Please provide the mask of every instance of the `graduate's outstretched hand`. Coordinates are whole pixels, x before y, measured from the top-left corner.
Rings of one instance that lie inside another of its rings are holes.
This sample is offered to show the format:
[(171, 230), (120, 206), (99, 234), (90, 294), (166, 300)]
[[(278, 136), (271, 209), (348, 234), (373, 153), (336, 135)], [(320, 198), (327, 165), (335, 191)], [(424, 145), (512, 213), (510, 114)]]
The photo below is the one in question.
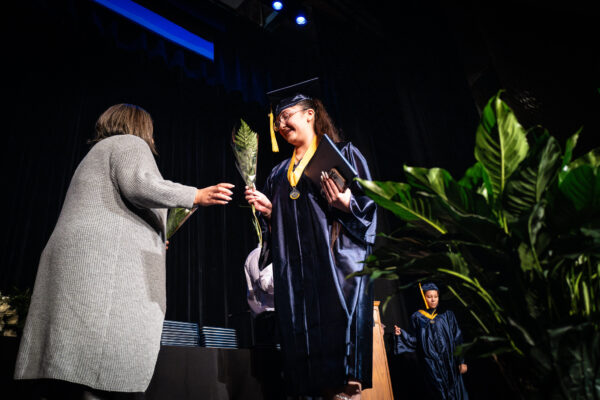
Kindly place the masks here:
[(229, 183), (219, 183), (219, 184), (201, 189), (198, 189), (196, 195), (194, 202), (195, 205), (207, 206), (219, 204), (222, 205), (227, 204), (231, 200), (230, 196), (234, 193), (230, 190), (235, 186)]
[(401, 334), (401, 328), (395, 325), (394, 326), (394, 332), (396, 336), (402, 335)]
[(459, 365), (459, 370), (460, 374), (465, 374), (467, 371), (467, 365), (463, 363)]
[(272, 204), (268, 198), (264, 194), (259, 191), (255, 189), (246, 187), (245, 198), (249, 204), (254, 205), (256, 210), (262, 213), (265, 218), (269, 219), (271, 215), (272, 209)]
[(349, 188), (342, 192), (339, 191), (338, 187), (330, 177), (325, 173), (321, 178), (321, 185), (326, 198), (329, 205), (347, 213), (350, 213), (350, 208), (351, 192)]

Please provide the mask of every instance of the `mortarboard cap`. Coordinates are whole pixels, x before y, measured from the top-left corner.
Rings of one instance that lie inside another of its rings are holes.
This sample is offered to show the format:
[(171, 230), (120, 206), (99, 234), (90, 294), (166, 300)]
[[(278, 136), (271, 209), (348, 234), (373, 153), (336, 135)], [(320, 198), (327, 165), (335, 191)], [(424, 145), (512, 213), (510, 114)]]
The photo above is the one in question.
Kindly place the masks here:
[[(320, 96), (319, 78), (316, 77), (311, 79), (271, 91), (266, 93), (271, 105), (271, 111), (269, 115), (270, 123), (270, 129), (272, 144), (272, 148), (273, 152), (278, 152), (278, 147), (275, 134), (273, 127), (274, 117), (279, 115), (284, 110), (295, 105), (304, 100), (311, 100)], [(275, 110), (273, 114), (273, 106)]]
[(435, 290), (439, 292), (439, 288), (433, 282), (429, 282), (422, 285), (422, 290), (425, 292), (431, 290)]

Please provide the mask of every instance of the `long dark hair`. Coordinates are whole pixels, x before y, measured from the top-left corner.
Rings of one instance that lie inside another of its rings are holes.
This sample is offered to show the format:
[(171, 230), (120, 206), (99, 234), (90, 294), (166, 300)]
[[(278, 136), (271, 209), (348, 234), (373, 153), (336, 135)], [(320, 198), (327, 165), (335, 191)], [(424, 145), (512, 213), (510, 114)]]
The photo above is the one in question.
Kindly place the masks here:
[(341, 136), (324, 106), (322, 102), (318, 99), (313, 99), (311, 100), (304, 100), (298, 103), (301, 106), (306, 109), (313, 109), (315, 112), (315, 116), (314, 129), (319, 141), (324, 134), (326, 134), (335, 142), (341, 142), (342, 140)]
[(129, 134), (137, 136), (143, 139), (148, 145), (153, 153), (157, 154), (153, 139), (153, 123), (150, 114), (142, 108), (135, 105), (122, 103), (114, 105), (108, 108), (98, 119), (95, 125), (95, 137), (88, 142), (94, 144), (104, 139), (112, 136)]

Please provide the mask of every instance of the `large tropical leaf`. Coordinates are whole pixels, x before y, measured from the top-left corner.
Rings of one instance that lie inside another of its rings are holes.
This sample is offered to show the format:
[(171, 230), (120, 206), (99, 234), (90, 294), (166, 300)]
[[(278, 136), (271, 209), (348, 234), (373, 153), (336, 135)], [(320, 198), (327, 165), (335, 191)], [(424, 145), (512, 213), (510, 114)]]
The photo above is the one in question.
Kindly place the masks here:
[(489, 336), (479, 336), (471, 342), (465, 343), (456, 347), (455, 356), (468, 356), (472, 354), (478, 358), (483, 358), (492, 356), (492, 355), (496, 356), (500, 354), (514, 351), (514, 349), (506, 338)]
[(466, 171), (464, 176), (460, 179), (458, 183), (465, 188), (471, 190), (475, 191), (486, 199), (489, 204), (493, 204), (494, 197), (491, 182), (489, 176), (483, 166), (480, 162), (477, 162)]
[(563, 161), (561, 167), (561, 168), (568, 165), (571, 161), (572, 159), (573, 151), (577, 143), (580, 134), (582, 129), (580, 128), (577, 132), (567, 139), (566, 143), (565, 144), (565, 149), (563, 157)]
[(589, 152), (584, 155), (573, 161), (568, 165), (568, 169), (571, 170), (578, 167), (582, 165), (589, 165), (593, 167), (596, 167), (600, 165), (600, 148), (595, 148)]
[(469, 187), (461, 185), (453, 179), (449, 172), (440, 168), (425, 169), (425, 168), (405, 166), (404, 170), (409, 184), (415, 187), (437, 194), (442, 200), (463, 213), (474, 213), (479, 215), (488, 216), (492, 215), (491, 211), (487, 204), (486, 199), (478, 192), (477, 188)]
[(562, 158), (561, 150), (557, 140), (544, 131), (542, 135), (536, 138), (536, 142), (529, 153), (527, 157), (519, 166), (519, 167), (507, 181), (502, 197), (502, 201), (503, 209), (508, 217), (514, 220), (518, 219), (524, 214), (528, 213), (535, 204), (539, 202), (548, 185), (555, 177), (561, 166)]
[(579, 211), (586, 209), (596, 213), (599, 211), (600, 203), (600, 177), (599, 168), (587, 164), (583, 164), (568, 171), (559, 187), (560, 191), (573, 205), (576, 210)]
[(501, 92), (490, 100), (484, 109), (482, 119), (476, 133), (475, 157), (484, 167), (490, 179), (494, 196), (498, 197), (504, 190), (507, 180), (526, 156), (529, 148), (526, 138), (526, 131), (517, 120), (512, 110), (500, 98)]
[(584, 323), (578, 325), (561, 327), (548, 330), (552, 359), (552, 364), (555, 371), (555, 375), (559, 381), (555, 384), (560, 388), (564, 398), (575, 399), (600, 399), (600, 336), (592, 323)]
[(407, 222), (414, 222), (419, 221), (424, 223), (443, 234), (447, 232), (440, 221), (433, 214), (431, 210), (431, 199), (421, 196), (414, 195), (411, 190), (411, 186), (405, 183), (393, 182), (370, 181), (357, 178), (357, 180), (362, 186), (366, 194), (374, 200), (379, 205), (391, 211), (397, 216)]

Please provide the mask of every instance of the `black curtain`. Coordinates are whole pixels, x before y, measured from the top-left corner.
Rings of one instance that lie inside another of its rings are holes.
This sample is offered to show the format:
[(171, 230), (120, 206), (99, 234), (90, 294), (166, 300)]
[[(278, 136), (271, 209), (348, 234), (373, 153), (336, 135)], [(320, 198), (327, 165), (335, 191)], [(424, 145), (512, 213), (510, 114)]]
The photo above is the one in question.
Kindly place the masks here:
[[(37, 1), (14, 6), (3, 28), (4, 48), (10, 73), (4, 76), (4, 93), (10, 104), (4, 108), (5, 134), (4, 154), (8, 227), (3, 245), (0, 290), (32, 287), (40, 254), (56, 222), (73, 171), (89, 148), (86, 142), (100, 113), (113, 104), (125, 102), (141, 105), (153, 115), (160, 170), (167, 179), (201, 187), (223, 181), (235, 182), (237, 189), (231, 206), (200, 209), (173, 239), (168, 254), (168, 318), (226, 327), (235, 318), (247, 315), (246, 290), (242, 267), (246, 254), (257, 244), (243, 197), (243, 184), (235, 168), (229, 144), (231, 129), (241, 116), (261, 135), (258, 182), (260, 187), (274, 164), (290, 155), (292, 149), (280, 140), (281, 154), (270, 153), (265, 91), (315, 76), (323, 78), (323, 100), (346, 138), (354, 142), (365, 154), (376, 180), (401, 179), (402, 164), (446, 167), (456, 174), (472, 163), (472, 143), (478, 115), (457, 55), (439, 7), (429, 10), (407, 3), (399, 23), (381, 15), (382, 32), (372, 32), (314, 9), (311, 30), (289, 29), (286, 34), (270, 34), (217, 7), (203, 6), (210, 20), (201, 30), (216, 46), (214, 63), (168, 42), (91, 1), (64, 1), (56, 2)], [(408, 322), (400, 298), (389, 306), (383, 318), (389, 329), (395, 322)], [(388, 282), (376, 282), (376, 298), (383, 300), (396, 289)], [(381, 210), (379, 231), (390, 232), (398, 222)]]
[[(484, 7), (470, 2), (398, 2), (361, 4), (372, 16), (376, 30), (342, 15), (329, 14), (326, 7), (314, 7), (309, 28), (287, 28), (268, 32), (210, 2), (144, 0), (140, 3), (157, 6), (157, 11), (215, 43), (215, 62), (197, 56), (88, 0), (37, 1), (3, 6), (2, 45), (4, 73), (2, 77), (2, 161), (6, 223), (0, 246), (0, 290), (33, 288), (40, 254), (55, 226), (72, 174), (88, 150), (95, 120), (110, 105), (125, 102), (141, 105), (153, 115), (159, 168), (167, 179), (201, 187), (229, 180), (237, 185), (232, 203), (226, 207), (201, 208), (172, 239), (167, 255), (167, 318), (207, 325), (249, 327), (243, 261), (257, 243), (229, 144), (232, 127), (243, 117), (260, 135), (258, 186), (262, 185), (273, 165), (290, 155), (291, 147), (280, 140), (281, 154), (271, 154), (268, 132), (266, 91), (315, 76), (322, 77), (324, 103), (347, 140), (354, 142), (366, 156), (375, 180), (402, 180), (402, 164), (446, 168), (457, 178), (474, 162), (473, 143), (480, 110), (491, 95), (504, 88), (519, 117), (528, 127), (540, 123), (564, 140), (582, 124), (585, 128), (578, 152), (598, 144), (599, 47), (593, 40), (594, 14), (577, 3), (561, 10), (533, 5)], [(394, 324), (407, 326), (409, 314), (421, 305), (418, 293), (411, 291), (391, 302), (382, 319), (389, 333)], [(390, 368), (405, 375), (394, 382), (406, 397), (417, 396), (419, 378), (412, 359), (390, 358)], [(494, 369), (482, 364), (466, 377), (469, 390), (491, 379)], [(398, 225), (397, 219), (380, 210), (378, 231), (389, 233)], [(376, 281), (375, 299), (383, 300), (396, 290), (393, 283)], [(462, 307), (451, 303), (447, 306), (461, 314)]]
[[(110, 105), (123, 102), (140, 105), (152, 114), (158, 151), (157, 163), (165, 178), (186, 184), (202, 187), (222, 182), (233, 182), (237, 186), (233, 203), (227, 207), (201, 208), (172, 239), (167, 261), (168, 309), (166, 318), (222, 326), (228, 325), (228, 314), (246, 311), (243, 263), (246, 255), (256, 244), (249, 212), (243, 199), (243, 184), (235, 168), (230, 146), (231, 128), (242, 118), (264, 135), (266, 123), (264, 106), (255, 100), (264, 97), (267, 75), (261, 72), (260, 48), (254, 56), (257, 61), (239, 61), (253, 49), (218, 46), (214, 63), (190, 53), (89, 1), (63, 2), (37, 2), (15, 6), (2, 30), (9, 71), (3, 78), (3, 92), (8, 103), (3, 112), (5, 124), (3, 153), (4, 181), (9, 189), (5, 197), (8, 225), (4, 234), (0, 281), (0, 290), (33, 287), (40, 254), (55, 225), (73, 172), (90, 147), (86, 142), (92, 136), (95, 120)], [(268, 151), (260, 154), (261, 175), (265, 176), (275, 161)]]
[[(490, 12), (467, 3), (419, 2), (362, 5), (373, 15), (377, 29), (326, 12), (326, 8), (314, 8), (309, 29), (291, 28), (270, 33), (210, 2), (141, 1), (150, 4), (162, 4), (167, 16), (215, 43), (215, 62), (211, 62), (153, 34), (91, 1), (37, 1), (6, 6), (2, 35), (5, 73), (2, 80), (4, 98), (2, 159), (4, 175), (7, 224), (2, 240), (0, 290), (33, 287), (39, 256), (57, 220), (72, 173), (87, 151), (95, 120), (110, 105), (126, 101), (146, 108), (154, 118), (159, 167), (165, 178), (200, 187), (227, 180), (238, 185), (230, 206), (200, 209), (173, 239), (168, 254), (168, 318), (226, 327), (235, 316), (247, 315), (246, 290), (242, 267), (246, 254), (257, 244), (243, 197), (243, 184), (236, 171), (229, 144), (232, 127), (243, 117), (261, 136), (258, 182), (261, 186), (271, 167), (291, 153), (290, 147), (279, 140), (282, 151), (278, 155), (270, 152), (265, 91), (315, 76), (322, 77), (324, 102), (346, 139), (355, 143), (365, 155), (376, 180), (402, 180), (402, 164), (446, 168), (458, 178), (473, 161), (474, 135), (482, 104), (502, 86), (516, 94), (533, 74), (552, 78), (554, 87), (574, 81), (572, 95), (560, 114), (527, 108), (519, 101), (512, 102), (529, 126), (538, 123), (555, 126), (563, 137), (584, 121), (592, 125), (598, 54), (577, 39), (588, 31), (564, 36), (558, 47), (527, 34), (527, 17), (520, 18), (517, 30), (503, 12)], [(565, 104), (563, 94), (548, 90), (539, 95), (544, 79), (539, 79), (530, 91), (553, 111)], [(407, 323), (402, 297), (391, 304), (383, 318), (388, 329), (396, 322)], [(554, 60), (568, 58), (567, 48), (581, 58), (580, 66), (559, 71)], [(390, 233), (399, 222), (382, 210), (378, 231)], [(390, 283), (376, 282), (376, 297), (382, 300), (396, 289)], [(407, 311), (413, 310), (420, 298), (406, 297)], [(543, 18), (535, 26), (549, 25)], [(525, 45), (512, 47), (527, 37)], [(555, 30), (551, 38), (561, 37)]]

